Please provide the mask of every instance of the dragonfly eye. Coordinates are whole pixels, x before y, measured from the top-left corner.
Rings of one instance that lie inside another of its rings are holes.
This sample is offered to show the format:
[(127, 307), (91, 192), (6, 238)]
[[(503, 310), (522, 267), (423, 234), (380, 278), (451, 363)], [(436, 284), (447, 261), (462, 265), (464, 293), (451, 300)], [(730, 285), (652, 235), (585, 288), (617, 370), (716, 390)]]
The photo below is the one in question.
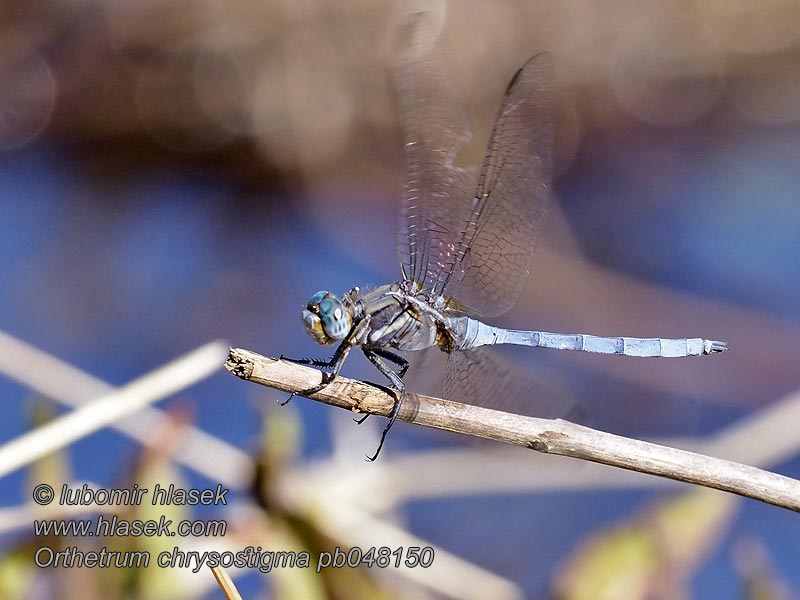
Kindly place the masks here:
[(307, 309), (303, 311), (302, 317), (305, 329), (314, 340), (323, 345), (327, 345), (344, 339), (350, 331), (351, 325), (351, 316), (341, 301), (333, 295), (328, 292), (321, 291), (314, 294), (307, 305)]
[(327, 291), (322, 290), (315, 293), (309, 300), (307, 304), (307, 310), (315, 313), (319, 313), (319, 305), (326, 297), (333, 296)]

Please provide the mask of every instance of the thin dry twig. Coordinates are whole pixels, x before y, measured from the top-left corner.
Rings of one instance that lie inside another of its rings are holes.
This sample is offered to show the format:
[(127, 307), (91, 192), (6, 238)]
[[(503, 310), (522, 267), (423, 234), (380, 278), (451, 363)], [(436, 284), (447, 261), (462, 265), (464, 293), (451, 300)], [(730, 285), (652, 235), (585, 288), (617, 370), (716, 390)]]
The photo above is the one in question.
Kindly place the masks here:
[(243, 600), (230, 576), (224, 568), (220, 566), (210, 568), (216, 580), (223, 592), (227, 600)]
[[(74, 408), (93, 402), (97, 398), (114, 393), (118, 388), (26, 342), (0, 331), (0, 373), (56, 402)], [(213, 481), (219, 482), (229, 487), (241, 488), (247, 485), (251, 479), (252, 463), (248, 453), (190, 424), (185, 424), (184, 429), (184, 442), (173, 457), (175, 461), (182, 464)], [(147, 447), (152, 441), (152, 434), (168, 416), (163, 410), (152, 406), (145, 406), (133, 414), (108, 424), (110, 428), (118, 430)], [(218, 368), (218, 364), (211, 367), (210, 374)]]
[[(704, 486), (729, 492), (800, 512), (800, 481), (749, 466), (684, 450), (614, 435), (564, 421), (521, 416), (421, 395), (407, 394), (398, 419), (412, 423), (517, 445), (545, 453), (562, 455)], [(231, 349), (225, 367), (240, 378), (291, 393), (299, 394), (320, 384), (322, 373), (318, 370), (266, 357), (241, 349)], [(340, 376), (320, 391), (307, 396), (311, 399), (354, 411), (389, 416), (395, 397), (377, 385), (348, 379)]]
[(183, 389), (207, 377), (215, 371), (224, 352), (221, 342), (211, 342), (163, 366), (117, 390), (94, 400), (89, 403), (30, 432), (24, 434), (0, 446), (0, 477), (5, 475), (53, 451), (63, 447), (126, 416), (160, 399)]

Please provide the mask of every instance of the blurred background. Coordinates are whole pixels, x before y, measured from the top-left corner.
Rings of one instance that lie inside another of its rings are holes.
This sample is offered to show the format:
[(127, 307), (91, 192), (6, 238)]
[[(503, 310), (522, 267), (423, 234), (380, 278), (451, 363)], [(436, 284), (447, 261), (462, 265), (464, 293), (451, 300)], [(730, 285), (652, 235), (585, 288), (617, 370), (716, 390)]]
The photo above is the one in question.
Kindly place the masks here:
[[(395, 239), (403, 177), (400, 117), (392, 83), (392, 37), (405, 14), (427, 9), (435, 24), (436, 47), (446, 48), (452, 86), (446, 96), (463, 104), (476, 133), (462, 160), (478, 163), (507, 81), (531, 54), (550, 50), (558, 78), (556, 195), (523, 297), (497, 325), (609, 335), (726, 339), (732, 351), (709, 358), (654, 361), (530, 350), (508, 354), (520, 369), (557, 387), (585, 406), (596, 428), (638, 438), (662, 439), (800, 478), (800, 427), (782, 411), (800, 405), (800, 235), (800, 3), (784, 0), (438, 2), (123, 0), (5, 1), (0, 8), (0, 325), (0, 352), (0, 442), (67, 411), (62, 394), (84, 401), (127, 382), (215, 338), (268, 355), (328, 357), (303, 331), (299, 315), (312, 292), (382, 284), (398, 279)], [(226, 538), (206, 540), (210, 547), (260, 545), (267, 549), (431, 545), (438, 553), (431, 569), (345, 569), (322, 576), (298, 568), (234, 573), (245, 598), (721, 598), (796, 598), (800, 596), (800, 520), (789, 510), (493, 445), (465, 444), (459, 437), (397, 423), (378, 462), (366, 464), (384, 420), (374, 417), (358, 428), (345, 412), (300, 398), (277, 410), (282, 395), (232, 378), (221, 366), (212, 376), (162, 401), (142, 444), (107, 428), (2, 479), (0, 498), (0, 598), (221, 598), (207, 569), (79, 570), (35, 569), (30, 488), (48, 478), (106, 486), (152, 481), (198, 487), (231, 486), (231, 506), (184, 513), (229, 521)], [(93, 383), (28, 362), (20, 368), (14, 337), (96, 378)], [(173, 460), (199, 428), (216, 442), (196, 447), (204, 473)], [(345, 376), (380, 381), (380, 375), (359, 355), (345, 365)], [(437, 378), (436, 365), (420, 369), (412, 390), (429, 392)]]

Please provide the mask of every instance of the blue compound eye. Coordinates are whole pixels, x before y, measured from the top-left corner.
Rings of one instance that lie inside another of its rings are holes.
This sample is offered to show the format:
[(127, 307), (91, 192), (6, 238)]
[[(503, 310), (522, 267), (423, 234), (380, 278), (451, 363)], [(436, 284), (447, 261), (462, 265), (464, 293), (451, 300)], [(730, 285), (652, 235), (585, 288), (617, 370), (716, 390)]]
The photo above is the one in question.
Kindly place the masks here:
[(326, 296), (331, 296), (330, 292), (322, 290), (315, 293), (309, 300), (307, 306), (307, 310), (314, 312), (318, 312), (318, 308), (320, 304)]
[(349, 332), (351, 327), (351, 316), (341, 301), (329, 292), (320, 290), (311, 297), (302, 316), (305, 329), (314, 340), (323, 345), (343, 340)]
[(347, 335), (351, 326), (351, 318), (344, 305), (339, 299), (330, 295), (323, 299), (319, 304), (319, 316), (323, 329), (327, 336), (334, 340), (339, 341), (344, 339)]

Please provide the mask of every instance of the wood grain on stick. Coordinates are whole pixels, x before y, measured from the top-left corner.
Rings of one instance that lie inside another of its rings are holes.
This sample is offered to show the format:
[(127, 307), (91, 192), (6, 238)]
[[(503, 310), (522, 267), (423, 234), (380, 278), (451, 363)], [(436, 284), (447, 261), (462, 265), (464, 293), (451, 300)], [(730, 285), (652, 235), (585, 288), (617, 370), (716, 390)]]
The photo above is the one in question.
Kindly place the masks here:
[[(615, 435), (565, 421), (528, 417), (426, 396), (407, 393), (398, 419), (410, 423), (518, 445), (544, 453), (562, 455), (704, 486), (736, 494), (800, 512), (800, 481), (750, 466), (679, 449)], [(240, 378), (287, 392), (299, 394), (322, 383), (322, 371), (267, 357), (243, 349), (231, 349), (226, 365), (227, 369)], [(387, 417), (393, 408), (394, 396), (390, 391), (380, 386), (339, 376), (324, 389), (306, 396), (314, 400), (360, 413), (368, 413)]]

